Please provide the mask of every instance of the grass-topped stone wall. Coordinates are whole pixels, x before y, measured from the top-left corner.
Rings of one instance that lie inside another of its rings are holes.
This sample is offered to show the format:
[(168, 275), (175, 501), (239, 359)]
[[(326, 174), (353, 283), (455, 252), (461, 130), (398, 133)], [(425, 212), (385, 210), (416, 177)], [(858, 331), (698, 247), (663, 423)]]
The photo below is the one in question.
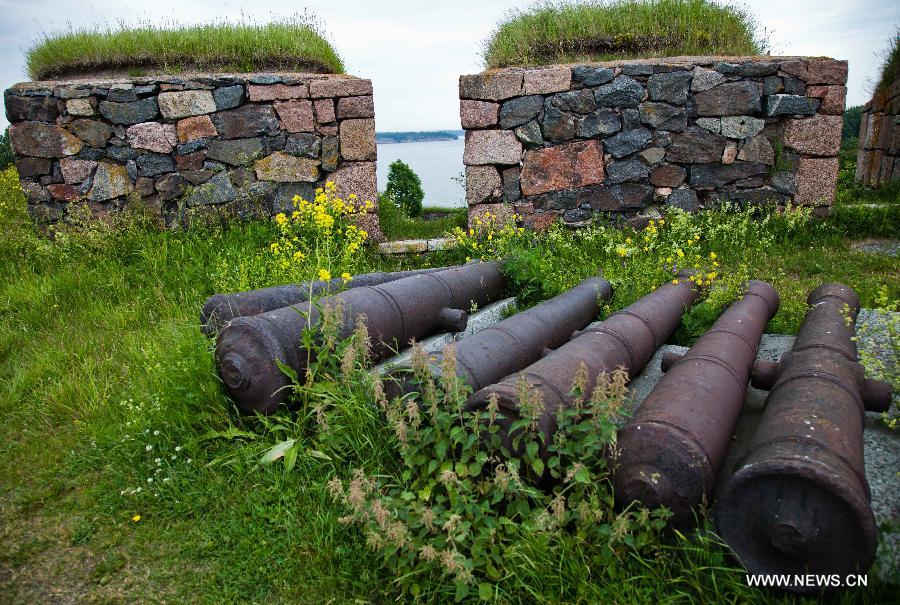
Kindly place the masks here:
[(567, 223), (579, 226), (600, 212), (632, 217), (658, 215), (657, 207), (675, 206), (692, 212), (728, 201), (740, 205), (773, 203), (816, 207), (816, 214), (826, 214), (834, 199), (846, 92), (847, 62), (824, 58), (755, 56), (709, 57), (616, 60), (608, 62), (497, 69), (460, 77), (461, 123), (466, 132), (464, 159), (470, 218), (488, 211), (499, 216), (517, 213), (533, 226), (545, 226), (560, 217)]
[[(312, 201), (317, 187), (333, 180), (341, 193), (377, 203), (374, 107), (372, 81), (345, 75), (279, 72), (235, 74), (194, 74), (27, 82), (14, 85), (4, 93), (11, 145), (31, 216), (42, 223), (60, 221), (76, 208), (88, 208), (95, 217), (128, 207), (145, 207), (169, 226), (190, 224), (193, 220), (233, 216), (264, 216), (291, 211), (295, 194)], [(377, 214), (373, 205), (361, 223), (373, 236), (377, 236)]]

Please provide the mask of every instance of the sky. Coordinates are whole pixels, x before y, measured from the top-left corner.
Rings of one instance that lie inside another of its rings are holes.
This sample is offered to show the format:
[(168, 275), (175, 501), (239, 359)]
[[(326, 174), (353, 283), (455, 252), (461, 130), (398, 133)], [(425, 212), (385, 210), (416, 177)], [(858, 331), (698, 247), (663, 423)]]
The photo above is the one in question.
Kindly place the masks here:
[[(156, 0), (152, 2), (128, 0), (0, 0), (0, 85), (3, 89), (25, 79), (24, 51), (44, 34), (62, 29), (141, 22), (201, 23), (214, 19), (241, 20), (242, 16), (261, 21), (289, 17), (307, 8), (318, 16), (346, 65), (348, 73), (373, 80), (376, 111), (376, 127), (380, 131), (459, 129), (458, 75), (482, 71), (482, 43), (511, 9), (528, 7), (531, 3), (496, 0), (412, 1), (338, 0), (299, 2), (295, 0), (256, 0), (252, 2), (223, 2), (219, 0)], [(900, 24), (900, 3), (896, 0), (758, 0), (743, 3), (766, 28), (773, 54), (823, 56), (849, 60), (848, 105), (861, 104), (869, 100), (883, 52)], [(6, 126), (5, 116), (0, 116), (0, 125)]]

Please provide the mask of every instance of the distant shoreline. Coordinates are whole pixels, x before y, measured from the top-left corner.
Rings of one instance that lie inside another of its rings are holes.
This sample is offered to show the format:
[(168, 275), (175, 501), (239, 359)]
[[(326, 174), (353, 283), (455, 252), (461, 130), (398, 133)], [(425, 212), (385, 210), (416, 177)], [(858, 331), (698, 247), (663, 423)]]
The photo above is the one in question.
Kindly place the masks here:
[(458, 140), (464, 134), (464, 130), (442, 130), (440, 131), (420, 131), (398, 132), (382, 132), (376, 133), (376, 143), (381, 144), (408, 143), (419, 142), (448, 141)]

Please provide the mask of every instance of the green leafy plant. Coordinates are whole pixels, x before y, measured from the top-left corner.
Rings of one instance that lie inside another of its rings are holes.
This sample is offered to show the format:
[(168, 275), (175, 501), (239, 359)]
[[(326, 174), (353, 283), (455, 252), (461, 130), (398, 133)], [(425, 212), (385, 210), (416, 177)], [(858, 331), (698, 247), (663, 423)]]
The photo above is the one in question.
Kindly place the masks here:
[[(615, 566), (630, 552), (648, 552), (657, 546), (656, 534), (666, 524), (666, 511), (630, 510), (615, 512), (609, 481), (609, 456), (627, 392), (625, 371), (601, 375), (594, 386), (587, 384), (587, 367), (580, 369), (572, 387), (577, 406), (558, 412), (556, 433), (548, 440), (538, 428), (537, 419), (544, 410), (540, 395), (522, 376), (518, 385), (521, 417), (510, 423), (511, 450), (502, 445), (497, 421), (503, 417), (494, 399), (485, 410), (469, 411), (464, 408), (470, 389), (457, 377), (453, 347), (444, 351), (438, 379), (428, 369), (427, 354), (417, 346), (412, 357), (412, 379), (419, 392), (388, 401), (379, 378), (374, 379), (374, 402), (382, 411), (393, 434), (393, 445), (402, 465), (394, 474), (372, 476), (358, 468), (348, 480), (334, 479), (327, 485), (333, 498), (349, 511), (342, 522), (359, 526), (370, 546), (379, 552), (401, 588), (413, 596), (435, 599), (450, 591), (458, 602), (473, 593), (483, 600), (504, 599), (518, 562), (516, 543), (537, 538), (553, 551), (571, 535), (590, 547), (594, 566)], [(529, 478), (545, 476), (555, 485), (549, 492), (534, 487)]]
[(385, 194), (397, 207), (401, 209), (410, 217), (419, 217), (422, 212), (422, 201), (424, 197), (420, 179), (409, 165), (398, 159), (390, 164), (386, 190)]

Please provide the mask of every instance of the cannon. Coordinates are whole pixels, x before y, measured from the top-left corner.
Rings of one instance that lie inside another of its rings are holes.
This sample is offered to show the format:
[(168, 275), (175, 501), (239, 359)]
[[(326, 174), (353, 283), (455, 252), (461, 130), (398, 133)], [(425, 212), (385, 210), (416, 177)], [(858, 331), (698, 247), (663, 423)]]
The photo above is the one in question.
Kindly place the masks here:
[[(699, 291), (689, 279), (690, 273), (681, 272), (674, 283), (666, 283), (626, 308), (612, 314), (609, 318), (576, 334), (572, 340), (526, 368), (521, 373), (540, 394), (543, 400), (543, 410), (537, 421), (538, 428), (543, 434), (543, 441), (540, 446), (540, 456), (548, 458), (545, 444), (552, 443), (558, 410), (573, 405), (572, 388), (579, 368), (583, 363), (587, 370), (587, 383), (592, 386), (602, 372), (612, 372), (621, 367), (631, 376), (639, 373), (656, 351), (674, 332), (680, 323), (683, 312), (698, 301)], [(520, 375), (514, 374), (493, 385), (484, 388), (471, 395), (465, 409), (472, 411), (484, 410), (492, 399), (496, 399), (502, 417), (497, 420), (502, 445), (512, 452), (511, 425), (519, 419), (517, 383)]]
[(243, 410), (270, 413), (280, 404), (287, 401), (289, 380), (279, 367), (279, 362), (301, 375), (314, 352), (303, 347), (301, 340), (304, 329), (317, 326), (325, 309), (332, 308), (341, 311), (339, 338), (347, 338), (353, 333), (358, 318), (365, 322), (372, 339), (372, 361), (380, 361), (399, 347), (440, 330), (461, 331), (467, 326), (467, 312), (473, 305), (479, 307), (498, 299), (506, 283), (496, 262), (483, 262), (405, 278), (379, 285), (353, 288), (321, 299), (308, 311), (290, 306), (252, 316), (235, 318), (219, 333), (216, 344), (216, 360), (217, 368), (227, 391)]
[[(877, 536), (864, 469), (863, 442), (864, 405), (862, 394), (864, 386), (863, 367), (858, 363), (853, 326), (860, 306), (857, 294), (844, 284), (828, 283), (814, 290), (807, 299), (809, 309), (791, 350), (781, 357), (759, 426), (718, 497), (714, 514), (719, 533), (748, 571), (759, 574), (844, 574), (867, 571), (874, 559)], [(791, 590), (813, 590), (796, 585)]]
[(740, 414), (756, 353), (766, 326), (779, 307), (779, 296), (770, 284), (759, 281), (749, 281), (742, 298), (731, 305), (686, 354), (678, 359), (643, 402), (634, 416), (617, 434), (618, 464), (614, 471), (613, 487), (617, 505), (622, 508), (635, 501), (648, 508), (667, 507), (673, 514), (669, 522), (676, 527), (688, 527), (695, 519), (694, 514), (701, 504), (712, 499), (717, 474), (724, 458)]
[(305, 302), (317, 296), (345, 289), (379, 285), (414, 275), (431, 273), (449, 268), (442, 267), (407, 271), (387, 272), (374, 272), (355, 276), (347, 283), (341, 277), (328, 280), (313, 280), (297, 284), (283, 285), (229, 294), (215, 294), (207, 299), (200, 312), (201, 332), (208, 336), (214, 336), (230, 321), (238, 317), (254, 315)]
[[(557, 348), (569, 340), (575, 331), (583, 328), (596, 317), (603, 302), (612, 298), (612, 288), (609, 282), (599, 277), (593, 277), (584, 280), (570, 290), (504, 320), (454, 344), (457, 375), (475, 392), (538, 361), (549, 349)], [(391, 375), (395, 380), (389, 383), (387, 391), (391, 397), (416, 390), (417, 386), (410, 378), (410, 367), (406, 365), (392, 369)], [(443, 353), (429, 355), (428, 368), (434, 376), (439, 376)]]
[[(864, 378), (860, 394), (866, 411), (879, 413), (886, 412), (890, 409), (893, 388), (890, 383)], [(780, 363), (776, 361), (758, 360), (753, 365), (751, 373), (750, 384), (757, 389), (769, 391), (777, 379)], [(673, 351), (666, 351), (661, 360), (661, 370), (666, 373), (684, 355)]]

